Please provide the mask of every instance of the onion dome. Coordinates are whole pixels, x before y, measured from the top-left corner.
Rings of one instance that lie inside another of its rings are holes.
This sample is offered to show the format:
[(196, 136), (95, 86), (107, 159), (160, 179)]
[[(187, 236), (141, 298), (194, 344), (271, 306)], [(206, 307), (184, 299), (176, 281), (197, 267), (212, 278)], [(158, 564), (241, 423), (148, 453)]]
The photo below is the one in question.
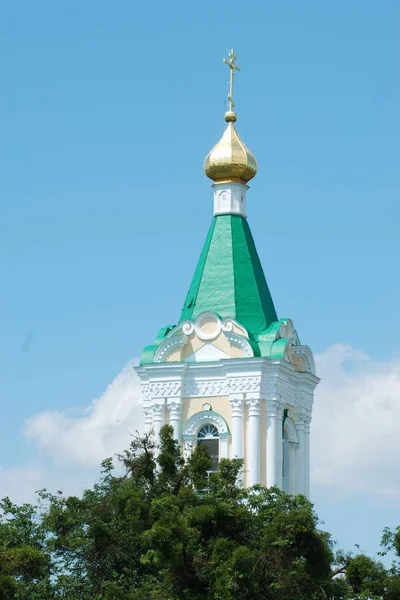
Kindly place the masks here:
[(219, 141), (209, 153), (204, 162), (203, 168), (206, 175), (216, 183), (227, 182), (233, 182), (246, 183), (252, 179), (257, 173), (258, 167), (255, 156), (243, 142), (235, 129), (234, 124), (237, 119), (236, 113), (231, 110), (225, 113), (225, 118), (227, 126), (223, 135)]

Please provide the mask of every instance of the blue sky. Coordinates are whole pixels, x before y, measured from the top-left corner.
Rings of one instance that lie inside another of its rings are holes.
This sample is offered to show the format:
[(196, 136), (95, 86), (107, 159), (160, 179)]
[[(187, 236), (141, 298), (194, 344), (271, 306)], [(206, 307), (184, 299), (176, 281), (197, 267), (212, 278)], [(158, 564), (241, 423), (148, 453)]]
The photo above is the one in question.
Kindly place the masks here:
[[(24, 423), (46, 410), (71, 415), (101, 395), (125, 364), (153, 339), (160, 326), (176, 322), (211, 218), (211, 190), (202, 170), (202, 160), (223, 132), (228, 73), (221, 61), (227, 50), (235, 46), (242, 72), (237, 77), (238, 130), (257, 157), (260, 169), (248, 195), (249, 220), (279, 316), (292, 317), (303, 342), (326, 358), (326, 348), (336, 344), (369, 354), (368, 371), (387, 381), (386, 373), (396, 371), (400, 345), (400, 288), (398, 284), (399, 228), (400, 88), (398, 73), (400, 5), (396, 1), (308, 2), (179, 2), (29, 1), (18, 0), (0, 7), (1, 92), (0, 97), (0, 273), (2, 283), (0, 333), (0, 398), (3, 408), (0, 429), (0, 465), (10, 473), (33, 460), (46, 464), (53, 459), (26, 434)], [(340, 493), (342, 483), (337, 481), (337, 495), (316, 482), (314, 496), (320, 513), (342, 546), (361, 541), (367, 549), (375, 549), (383, 525), (397, 524), (395, 504), (372, 493), (377, 483), (371, 474), (370, 485)], [(400, 397), (398, 380), (388, 394), (394, 401)], [(363, 360), (357, 359), (357, 373), (364, 378)]]

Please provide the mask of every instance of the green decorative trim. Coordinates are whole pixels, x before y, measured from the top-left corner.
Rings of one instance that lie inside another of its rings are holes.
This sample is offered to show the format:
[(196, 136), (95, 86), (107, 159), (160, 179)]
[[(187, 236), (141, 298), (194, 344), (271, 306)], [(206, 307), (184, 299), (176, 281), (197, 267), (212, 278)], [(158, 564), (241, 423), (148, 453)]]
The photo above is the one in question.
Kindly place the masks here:
[(160, 329), (156, 337), (154, 344), (146, 346), (142, 352), (140, 359), (140, 365), (149, 364), (153, 363), (154, 356), (156, 351), (158, 347), (163, 341), (167, 336), (170, 331), (176, 326), (170, 325)]

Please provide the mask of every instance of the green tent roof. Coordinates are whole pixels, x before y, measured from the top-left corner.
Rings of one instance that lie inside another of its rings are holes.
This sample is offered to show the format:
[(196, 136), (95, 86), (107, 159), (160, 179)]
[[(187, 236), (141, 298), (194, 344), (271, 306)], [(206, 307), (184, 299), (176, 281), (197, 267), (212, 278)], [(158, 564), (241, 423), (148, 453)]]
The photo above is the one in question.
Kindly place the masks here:
[(254, 335), (268, 328), (272, 322), (277, 321), (277, 316), (247, 220), (239, 215), (219, 215), (214, 218), (208, 233), (180, 318), (180, 322), (189, 319), (194, 319), (203, 311), (211, 311), (219, 314), (221, 318), (230, 317), (235, 319)]

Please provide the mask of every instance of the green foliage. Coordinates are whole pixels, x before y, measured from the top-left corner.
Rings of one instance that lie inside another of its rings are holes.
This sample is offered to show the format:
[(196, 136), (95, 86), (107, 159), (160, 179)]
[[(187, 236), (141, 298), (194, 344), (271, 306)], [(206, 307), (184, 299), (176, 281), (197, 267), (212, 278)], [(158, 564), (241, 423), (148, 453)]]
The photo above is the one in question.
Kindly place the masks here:
[[(125, 473), (116, 476), (111, 459), (103, 461), (100, 481), (77, 498), (40, 491), (38, 506), (16, 506), (7, 498), (0, 503), (0, 600), (259, 600), (398, 600), (400, 596), (400, 573), (395, 563), (389, 571), (381, 564), (362, 554), (354, 556), (333, 553), (329, 535), (320, 531), (312, 505), (302, 496), (291, 497), (274, 488), (268, 489), (259, 486), (246, 490), (240, 485), (243, 462), (222, 460), (217, 473), (209, 474), (212, 462), (205, 445), (198, 446), (186, 464), (183, 460), (171, 427), (165, 426), (161, 431), (159, 449), (149, 435), (134, 438), (128, 450), (119, 459)], [(384, 550), (399, 551), (399, 532), (385, 530), (383, 541)]]

